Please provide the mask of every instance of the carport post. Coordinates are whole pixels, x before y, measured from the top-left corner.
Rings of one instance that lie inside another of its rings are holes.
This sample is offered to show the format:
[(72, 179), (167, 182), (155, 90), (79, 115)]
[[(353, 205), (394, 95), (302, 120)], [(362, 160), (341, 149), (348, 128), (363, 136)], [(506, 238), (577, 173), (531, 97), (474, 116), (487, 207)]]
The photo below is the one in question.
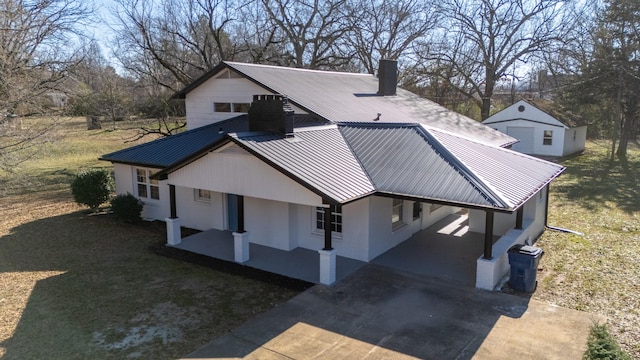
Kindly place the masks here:
[(519, 207), (516, 214), (516, 224), (515, 228), (519, 230), (522, 230), (523, 226), (523, 218), (524, 206)]
[(492, 259), (493, 234), (494, 220), (494, 212), (489, 210), (486, 211), (485, 227), (484, 250), (484, 254), (483, 259)]
[(237, 230), (233, 232), (234, 240), (234, 260), (239, 263), (247, 262), (250, 258), (249, 233), (245, 231), (244, 210), (244, 197), (241, 195), (237, 195)]

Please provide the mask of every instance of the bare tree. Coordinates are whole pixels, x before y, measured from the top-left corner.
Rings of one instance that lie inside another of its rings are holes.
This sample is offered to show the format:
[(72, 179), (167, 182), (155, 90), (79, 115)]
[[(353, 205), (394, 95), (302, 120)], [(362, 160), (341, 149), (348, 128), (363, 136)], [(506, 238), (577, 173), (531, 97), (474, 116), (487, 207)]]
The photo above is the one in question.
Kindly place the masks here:
[(431, 32), (436, 26), (438, 18), (435, 6), (432, 2), (420, 0), (401, 0), (397, 1), (387, 0), (354, 0), (349, 2), (348, 30), (347, 43), (354, 51), (364, 70), (371, 74), (375, 74), (380, 59), (399, 59), (415, 45), (416, 40), (421, 39), (426, 43)]
[(349, 31), (348, 24), (344, 22), (350, 15), (343, 12), (347, 7), (347, 0), (261, 0), (269, 20), (278, 30), (277, 41), (283, 41), (287, 53), (282, 64), (301, 68), (320, 69), (338, 69), (350, 63), (353, 52), (340, 46), (342, 39)]
[[(29, 158), (33, 149), (46, 140), (46, 135), (55, 123), (53, 118), (44, 116), (50, 114), (52, 107), (59, 104), (52, 103), (51, 99), (56, 98), (64, 102), (66, 92), (65, 83), (70, 70), (77, 65), (80, 51), (72, 45), (80, 36), (79, 27), (91, 14), (90, 9), (80, 1), (70, 0), (46, 0), (34, 1), (0, 0), (0, 169), (10, 170), (19, 163)], [(18, 124), (10, 121), (14, 116), (36, 114), (43, 116), (41, 121), (32, 120)]]
[(427, 60), (439, 59), (449, 64), (457, 78), (456, 88), (467, 97), (474, 100), (480, 109), (481, 120), (490, 116), (491, 100), (496, 86), (501, 78), (515, 73), (514, 69), (521, 62), (527, 62), (554, 43), (562, 40), (565, 32), (572, 25), (563, 18), (566, 3), (562, 0), (446, 0), (441, 5), (445, 19), (442, 23), (442, 40), (435, 52), (430, 54)]

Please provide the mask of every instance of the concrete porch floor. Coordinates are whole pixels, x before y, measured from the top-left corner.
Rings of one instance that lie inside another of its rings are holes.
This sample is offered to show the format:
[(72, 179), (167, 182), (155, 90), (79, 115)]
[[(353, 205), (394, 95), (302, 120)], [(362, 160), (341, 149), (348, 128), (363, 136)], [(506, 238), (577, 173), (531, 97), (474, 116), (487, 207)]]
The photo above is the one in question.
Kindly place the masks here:
[[(374, 259), (371, 263), (419, 275), (438, 278), (471, 286), (475, 286), (476, 260), (483, 252), (483, 234), (468, 232), (468, 219), (466, 214), (452, 214), (428, 228), (415, 234), (407, 240)], [(319, 255), (317, 251), (299, 248), (288, 251), (276, 249), (261, 245), (250, 243), (250, 259), (242, 265), (314, 283), (319, 283)], [(234, 240), (231, 232), (212, 229), (183, 238), (180, 244), (173, 247), (227, 261), (234, 262)], [(365, 262), (337, 256), (336, 261), (336, 282), (340, 281), (363, 266)]]

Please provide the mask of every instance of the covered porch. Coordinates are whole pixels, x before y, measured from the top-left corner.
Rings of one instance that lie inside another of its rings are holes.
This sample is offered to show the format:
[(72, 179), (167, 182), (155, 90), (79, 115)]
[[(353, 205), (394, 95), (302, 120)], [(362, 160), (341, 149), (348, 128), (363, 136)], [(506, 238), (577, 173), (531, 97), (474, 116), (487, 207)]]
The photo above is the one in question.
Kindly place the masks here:
[[(431, 226), (415, 234), (402, 243), (379, 256), (371, 262), (403, 271), (442, 279), (472, 286), (476, 284), (476, 260), (483, 255), (484, 243), (484, 234), (469, 232), (468, 214), (464, 212), (450, 215)], [(285, 251), (249, 242), (249, 259), (241, 264), (247, 266), (314, 283), (320, 283), (320, 257), (317, 251), (301, 248)], [(236, 261), (234, 250), (234, 234), (230, 231), (224, 231), (211, 229), (183, 238), (181, 242), (172, 246), (176, 248), (232, 262)], [(363, 266), (364, 262), (336, 255), (336, 281), (343, 279)]]

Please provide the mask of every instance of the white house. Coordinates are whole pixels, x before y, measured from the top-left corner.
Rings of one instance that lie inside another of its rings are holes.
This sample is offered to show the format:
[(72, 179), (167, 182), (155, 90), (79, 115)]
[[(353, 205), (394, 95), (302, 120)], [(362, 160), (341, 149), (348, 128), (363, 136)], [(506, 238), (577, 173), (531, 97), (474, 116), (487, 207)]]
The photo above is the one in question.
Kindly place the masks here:
[(535, 240), (545, 230), (549, 183), (563, 171), (563, 167), (504, 148), (516, 140), (510, 137), (402, 89), (396, 89), (395, 61), (382, 61), (379, 79), (370, 75), (308, 70), (229, 62), (222, 63), (176, 95), (186, 101), (188, 131), (105, 155), (101, 159), (114, 163), (117, 193), (133, 193), (145, 202), (143, 217), (167, 221), (168, 245), (180, 246), (180, 226), (204, 230), (213, 229), (234, 231), (234, 260), (243, 264), (250, 259), (249, 242), (289, 252), (300, 248), (319, 251), (319, 283), (330, 284), (335, 282), (337, 256), (368, 262), (446, 216), (462, 209), (469, 209), (469, 230), (484, 234), (484, 252), (477, 260), (476, 286), (491, 290), (508, 271), (506, 251), (511, 245)]
[(587, 131), (587, 125), (583, 124), (579, 117), (566, 111), (560, 111), (552, 102), (541, 99), (535, 100), (521, 100), (495, 114), (483, 121), (484, 124), (515, 138), (520, 142), (513, 144), (512, 149), (527, 154), (549, 156), (565, 156), (583, 151), (585, 146)]

